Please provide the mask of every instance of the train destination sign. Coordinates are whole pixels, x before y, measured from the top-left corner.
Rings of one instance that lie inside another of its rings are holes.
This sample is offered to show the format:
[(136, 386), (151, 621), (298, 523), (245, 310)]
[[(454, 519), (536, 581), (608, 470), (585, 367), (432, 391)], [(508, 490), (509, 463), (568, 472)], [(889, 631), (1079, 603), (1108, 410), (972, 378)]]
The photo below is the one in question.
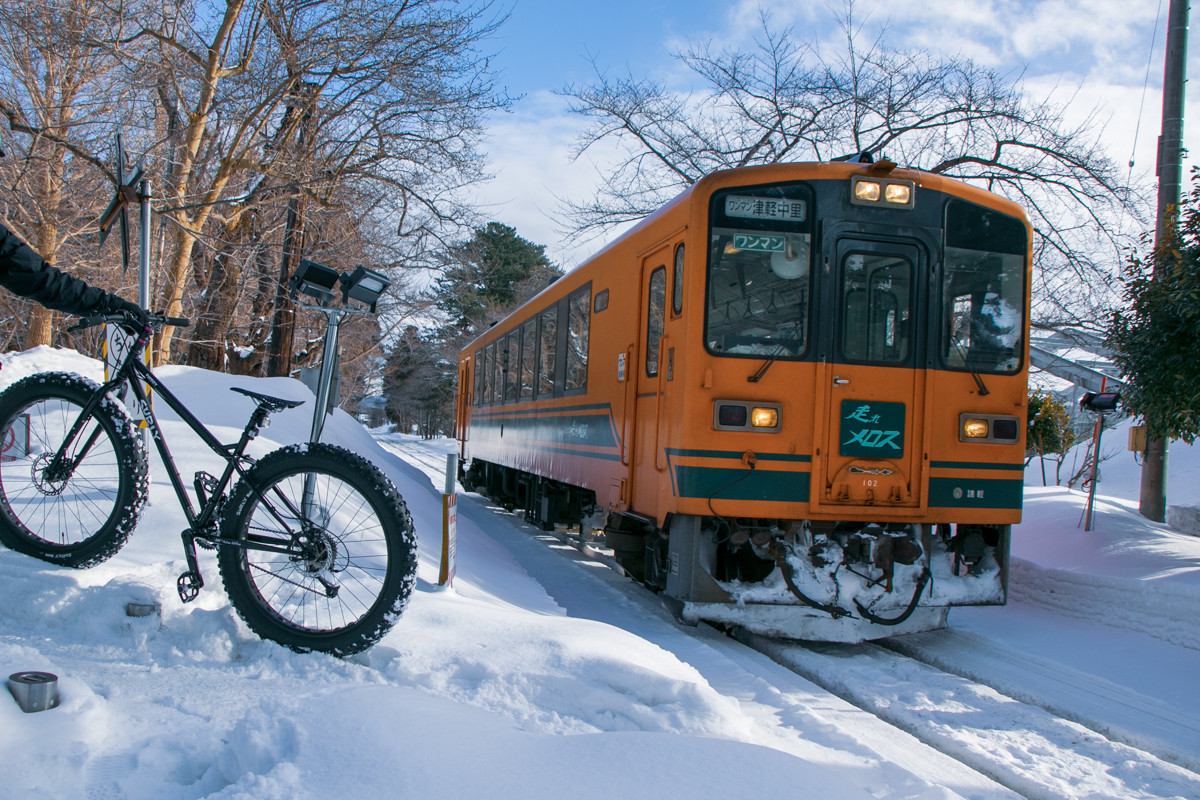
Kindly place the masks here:
[(735, 233), (732, 240), (733, 249), (740, 250), (768, 252), (786, 252), (786, 240), (784, 236)]
[(791, 200), (735, 195), (730, 195), (725, 198), (725, 214), (731, 217), (798, 222), (804, 221), (806, 217), (806, 202), (802, 200)]

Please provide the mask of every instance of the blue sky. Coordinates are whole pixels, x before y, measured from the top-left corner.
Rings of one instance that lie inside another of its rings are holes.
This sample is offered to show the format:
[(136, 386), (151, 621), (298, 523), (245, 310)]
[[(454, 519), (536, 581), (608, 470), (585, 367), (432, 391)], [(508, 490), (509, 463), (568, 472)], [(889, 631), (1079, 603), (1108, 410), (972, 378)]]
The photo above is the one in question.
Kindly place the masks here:
[[(552, 258), (569, 268), (598, 248), (603, 242), (577, 242), (562, 234), (560, 198), (585, 196), (602, 178), (605, 155), (599, 148), (572, 162), (571, 146), (584, 121), (566, 113), (564, 100), (553, 93), (571, 81), (587, 83), (593, 76), (590, 58), (605, 70), (663, 79), (672, 87), (685, 88), (690, 78), (670, 54), (682, 43), (710, 38), (724, 44), (748, 43), (756, 31), (759, 0), (604, 0), (577, 3), (548, 0), (497, 0), (496, 10), (510, 9), (510, 16), (487, 46), (501, 82), (518, 100), (511, 111), (492, 120), (487, 148), (495, 178), (477, 192), (485, 216), (514, 226), (524, 237), (545, 245)], [(890, 46), (967, 56), (1006, 75), (1021, 76), (1027, 94), (1066, 105), (1073, 122), (1093, 116), (1112, 160), (1123, 166), (1134, 156), (1133, 177), (1152, 182), (1161, 105), (1161, 86), (1168, 0), (855, 0), (855, 15), (872, 33), (886, 27)], [(780, 25), (791, 24), (808, 36), (835, 37), (834, 9), (841, 9), (841, 0), (773, 0), (765, 4)], [(1200, 91), (1190, 102), (1184, 141), (1200, 154)], [(1200, 79), (1200, 47), (1190, 47), (1192, 86)]]
[(521, 94), (559, 87), (568, 81), (586, 81), (591, 75), (590, 56), (606, 66), (643, 70), (660, 68), (668, 58), (668, 43), (676, 38), (707, 34), (719, 27), (730, 5), (729, 0), (644, 0), (586, 0), (582, 2), (565, 2), (561, 0), (501, 0), (500, 8), (511, 7), (511, 13), (493, 43), (497, 53), (495, 64), (512, 93)]

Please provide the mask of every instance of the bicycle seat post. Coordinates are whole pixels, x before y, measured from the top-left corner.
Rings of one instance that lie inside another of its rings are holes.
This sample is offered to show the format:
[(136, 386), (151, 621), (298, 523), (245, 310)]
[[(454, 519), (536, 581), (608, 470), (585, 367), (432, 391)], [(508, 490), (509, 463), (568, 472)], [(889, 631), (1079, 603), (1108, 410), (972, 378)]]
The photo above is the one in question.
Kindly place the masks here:
[(316, 399), (309, 442), (313, 444), (319, 443), (324, 424), (332, 386), (339, 368), (339, 328), (342, 317), (349, 313), (346, 309), (323, 307), (317, 307), (326, 317), (327, 324), (322, 361), (316, 391)]

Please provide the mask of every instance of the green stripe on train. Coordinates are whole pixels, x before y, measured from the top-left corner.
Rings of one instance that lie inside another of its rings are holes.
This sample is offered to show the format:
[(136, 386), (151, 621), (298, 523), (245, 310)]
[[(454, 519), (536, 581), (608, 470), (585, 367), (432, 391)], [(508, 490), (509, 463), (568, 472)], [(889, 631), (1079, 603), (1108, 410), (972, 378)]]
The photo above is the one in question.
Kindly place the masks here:
[(929, 481), (929, 507), (958, 508), (1021, 509), (1023, 496), (1023, 480), (983, 479), (951, 477), (931, 477)]
[(773, 471), (761, 469), (752, 471), (745, 468), (714, 468), (679, 465), (674, 467), (678, 496), (690, 498), (708, 498), (730, 500), (808, 502), (810, 476), (808, 472)]

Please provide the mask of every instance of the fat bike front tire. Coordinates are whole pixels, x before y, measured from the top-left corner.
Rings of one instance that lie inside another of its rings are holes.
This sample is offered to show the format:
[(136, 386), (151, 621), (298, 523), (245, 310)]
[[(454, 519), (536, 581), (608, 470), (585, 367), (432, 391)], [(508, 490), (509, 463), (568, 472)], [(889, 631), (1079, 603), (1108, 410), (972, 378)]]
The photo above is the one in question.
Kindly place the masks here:
[(56, 564), (79, 568), (94, 566), (116, 554), (136, 526), (149, 489), (146, 452), (122, 406), (105, 394), (55, 466), (54, 461), (69, 432), (100, 386), (91, 380), (69, 373), (42, 373), (17, 381), (0, 394), (0, 438), (4, 445), (0, 460), (0, 542), (13, 550)]
[(258, 635), (300, 652), (319, 651), (341, 657), (367, 649), (387, 633), (401, 615), (414, 589), (417, 562), (415, 535), (406, 505), (390, 481), (368, 461), (345, 449), (324, 443), (289, 446), (263, 457), (234, 487), (223, 511), (218, 565), (226, 591), (241, 619)]

